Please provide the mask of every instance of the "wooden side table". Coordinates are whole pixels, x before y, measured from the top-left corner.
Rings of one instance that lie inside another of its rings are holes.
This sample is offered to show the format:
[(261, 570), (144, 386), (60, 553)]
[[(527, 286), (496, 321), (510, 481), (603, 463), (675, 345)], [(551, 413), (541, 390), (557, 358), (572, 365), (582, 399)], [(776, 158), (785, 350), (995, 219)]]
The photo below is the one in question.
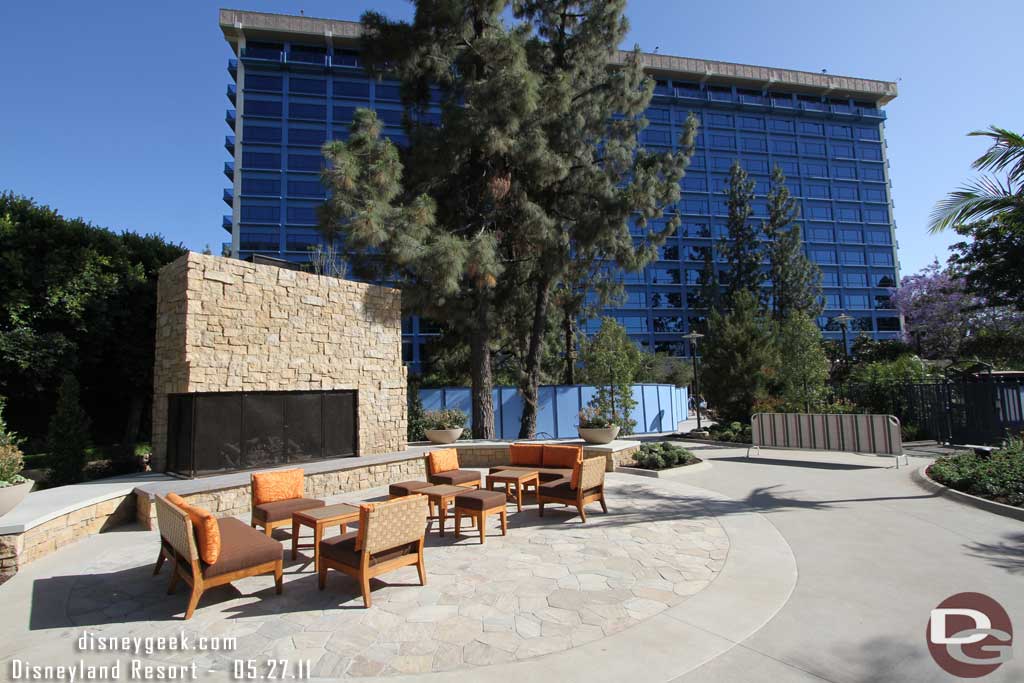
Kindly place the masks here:
[(425, 488), (418, 489), (413, 493), (427, 496), (430, 503), (436, 506), (438, 511), (437, 518), (439, 521), (439, 535), (444, 537), (444, 530), (447, 517), (447, 512), (449, 504), (453, 502), (456, 495), (467, 492), (467, 488), (463, 486), (440, 485), (436, 485)]
[[(341, 533), (345, 533), (347, 524), (359, 521), (359, 510), (358, 506), (347, 504), (336, 504), (292, 513), (292, 543), (291, 556), (293, 561), (297, 559), (297, 552), (299, 548), (313, 548), (315, 569), (319, 572), (319, 545), (325, 529), (338, 524)], [(302, 526), (308, 526), (314, 530), (314, 539), (313, 544), (299, 544), (299, 533)]]
[[(533, 486), (535, 490), (539, 487), (539, 472), (535, 470), (509, 468), (487, 476), (487, 490), (494, 490), (496, 484), (503, 483), (507, 499), (516, 501), (517, 511), (522, 511), (523, 490), (529, 486)], [(510, 490), (511, 485), (515, 486), (514, 495)]]

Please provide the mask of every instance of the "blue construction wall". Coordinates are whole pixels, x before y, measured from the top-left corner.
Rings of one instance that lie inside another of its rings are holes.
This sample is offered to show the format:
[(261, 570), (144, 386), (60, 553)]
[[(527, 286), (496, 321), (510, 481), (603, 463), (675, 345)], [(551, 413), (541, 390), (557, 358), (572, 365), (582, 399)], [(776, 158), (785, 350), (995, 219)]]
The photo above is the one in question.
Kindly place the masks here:
[[(637, 384), (631, 388), (636, 405), (632, 412), (632, 418), (636, 423), (635, 434), (645, 434), (676, 431), (680, 423), (687, 418), (688, 389), (664, 384)], [(582, 385), (548, 385), (539, 387), (539, 409), (537, 421), (537, 438), (577, 438), (578, 412), (589, 403), (596, 393), (595, 387)], [(498, 439), (514, 439), (518, 437), (523, 404), (518, 390), (512, 387), (499, 387), (494, 389), (495, 434)], [(419, 393), (424, 410), (459, 409), (471, 417), (471, 393), (469, 388), (459, 387), (421, 389)]]

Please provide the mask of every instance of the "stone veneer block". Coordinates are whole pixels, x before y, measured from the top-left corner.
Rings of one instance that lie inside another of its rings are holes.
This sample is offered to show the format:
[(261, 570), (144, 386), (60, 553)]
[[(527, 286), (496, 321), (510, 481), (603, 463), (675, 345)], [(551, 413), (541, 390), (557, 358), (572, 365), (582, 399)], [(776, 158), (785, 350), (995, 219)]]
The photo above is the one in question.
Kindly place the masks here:
[(358, 391), (358, 455), (403, 451), (406, 446), (406, 370), (401, 361), (401, 312), (399, 290), (191, 252), (164, 267), (159, 275), (154, 376), (153, 430), (153, 470), (163, 471), (166, 463), (167, 394), (191, 392), (343, 390)]

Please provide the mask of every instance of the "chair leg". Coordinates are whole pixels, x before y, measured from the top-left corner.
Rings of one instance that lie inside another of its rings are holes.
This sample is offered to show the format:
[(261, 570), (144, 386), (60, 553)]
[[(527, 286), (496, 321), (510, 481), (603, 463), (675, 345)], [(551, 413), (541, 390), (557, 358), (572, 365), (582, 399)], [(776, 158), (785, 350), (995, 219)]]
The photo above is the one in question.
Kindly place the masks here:
[(325, 590), (327, 572), (327, 568), (325, 565), (321, 565), (318, 571), (318, 586), (319, 590)]
[(371, 608), (371, 598), (369, 580), (369, 576), (363, 573), (360, 577), (361, 589), (365, 608)]
[(579, 512), (579, 514), (581, 518), (584, 523), (586, 522), (586, 514), (584, 508), (585, 507), (581, 504), (576, 506)]
[(460, 509), (456, 508), (454, 512), (454, 524), (455, 526), (454, 531), (456, 538), (460, 535), (461, 527), (461, 521), (462, 515)]
[(191, 619), (193, 615), (203, 591), (198, 585), (193, 587), (193, 589), (186, 612), (185, 617), (186, 620)]
[(273, 527), (268, 523), (264, 528), (265, 535), (268, 537), (272, 537), (272, 535)]
[(278, 560), (275, 566), (274, 577), (275, 575), (275, 588), (278, 595), (282, 594), (283, 588), (283, 560)]
[(544, 502), (542, 501), (538, 501), (538, 506), (539, 516), (542, 517), (544, 516)]
[(600, 499), (599, 500), (603, 513), (607, 513), (609, 511), (608, 510), (605, 499), (602, 492)]
[(156, 561), (153, 573), (154, 576), (159, 574), (163, 564), (166, 560), (166, 556), (162, 547), (159, 552), (158, 557)]
[(418, 546), (418, 553), (417, 568), (419, 575), (421, 586), (425, 586), (427, 581), (423, 552), (423, 541), (421, 540)]
[(501, 528), (503, 536), (507, 535), (507, 512), (504, 508), (500, 511), (501, 523)]
[(177, 561), (173, 560), (171, 567), (171, 575), (167, 591), (168, 596), (169, 595), (173, 594), (176, 588), (177, 584), (179, 580), (179, 576), (177, 566)]
[(486, 534), (485, 530), (486, 526), (486, 519), (487, 515), (485, 511), (481, 511), (478, 518), (477, 518), (479, 530), (479, 536), (481, 545), (485, 543), (486, 538)]

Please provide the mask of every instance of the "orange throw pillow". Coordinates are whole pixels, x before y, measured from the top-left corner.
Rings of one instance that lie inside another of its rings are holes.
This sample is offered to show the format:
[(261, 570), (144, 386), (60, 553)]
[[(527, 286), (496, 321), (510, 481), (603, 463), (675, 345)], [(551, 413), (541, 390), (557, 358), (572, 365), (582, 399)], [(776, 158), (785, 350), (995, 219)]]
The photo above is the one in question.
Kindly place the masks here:
[(452, 448), (434, 450), (428, 454), (428, 459), (430, 474), (435, 474), (459, 469), (458, 453), (456, 449)]
[(541, 466), (544, 447), (542, 444), (527, 444), (515, 443), (510, 445), (509, 449), (511, 466)]
[(544, 467), (569, 469), (574, 467), (576, 463), (582, 460), (583, 449), (581, 445), (565, 444), (554, 445), (550, 444), (545, 444), (543, 448), (543, 456), (542, 461)]
[(182, 509), (190, 518), (196, 536), (197, 548), (200, 558), (207, 564), (213, 564), (218, 561), (221, 550), (221, 539), (216, 518), (208, 511), (201, 507), (189, 505), (182, 497), (172, 492), (166, 496), (167, 500)]
[(300, 468), (286, 470), (252, 474), (252, 482), (254, 504), (258, 505), (285, 500), (297, 499), (304, 497), (304, 470)]
[(361, 551), (365, 542), (365, 532), (367, 525), (370, 512), (376, 507), (376, 503), (364, 503), (359, 505), (359, 524), (355, 544), (355, 551)]

